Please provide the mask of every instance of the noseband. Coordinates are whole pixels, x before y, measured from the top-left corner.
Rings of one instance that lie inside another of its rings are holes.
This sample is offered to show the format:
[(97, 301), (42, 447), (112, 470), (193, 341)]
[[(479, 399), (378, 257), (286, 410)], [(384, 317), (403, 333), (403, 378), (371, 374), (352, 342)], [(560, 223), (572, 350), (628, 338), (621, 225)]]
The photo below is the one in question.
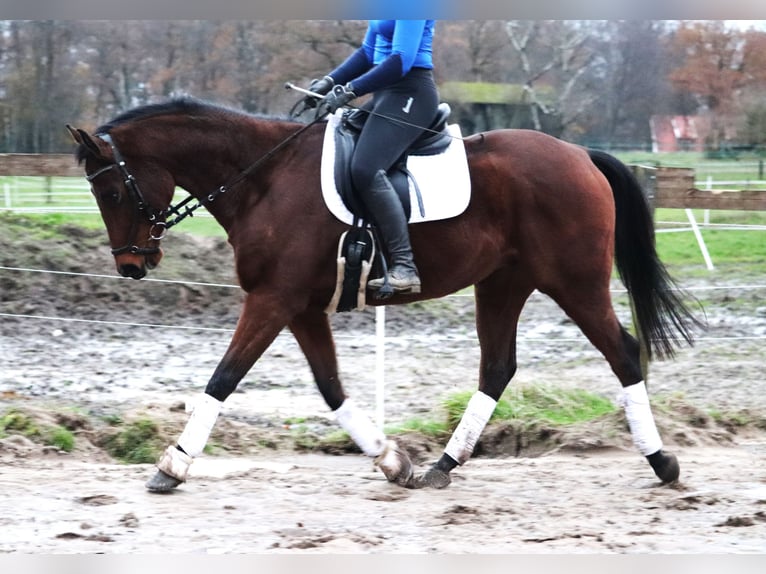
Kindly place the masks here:
[[(165, 221), (166, 212), (154, 209), (145, 199), (134, 177), (127, 169), (124, 159), (109, 134), (96, 134), (111, 147), (115, 162), (100, 169), (91, 174), (86, 174), (87, 181), (91, 182), (100, 175), (115, 168), (119, 169), (126, 189), (135, 207), (135, 216), (132, 221), (131, 226), (130, 238), (124, 246), (111, 249), (111, 253), (116, 256), (125, 253), (130, 253), (140, 255), (151, 255), (159, 252), (159, 247), (140, 247), (136, 245), (137, 223), (140, 216), (145, 217), (152, 225), (149, 236), (150, 240), (158, 241), (164, 238), (167, 228)], [(159, 236), (155, 234), (155, 227), (160, 230)]]

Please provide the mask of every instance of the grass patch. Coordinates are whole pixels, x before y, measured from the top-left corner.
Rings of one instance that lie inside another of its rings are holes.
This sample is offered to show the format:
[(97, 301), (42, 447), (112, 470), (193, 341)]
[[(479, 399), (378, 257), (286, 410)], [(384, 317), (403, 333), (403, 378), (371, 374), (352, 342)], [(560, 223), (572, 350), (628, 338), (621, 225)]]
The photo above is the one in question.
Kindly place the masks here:
[(20, 434), (29, 438), (34, 438), (40, 436), (40, 429), (35, 421), (27, 414), (17, 409), (10, 409), (0, 419), (0, 429), (6, 434)]
[[(53, 239), (70, 236), (72, 227), (78, 227), (91, 233), (95, 230), (103, 234), (99, 237), (105, 246), (108, 242), (102, 220), (98, 213), (29, 213), (24, 215), (0, 212), (0, 225), (8, 230), (10, 236), (20, 236), (32, 240)], [(715, 264), (724, 263), (766, 263), (766, 243), (763, 230), (722, 230), (702, 227), (702, 234)], [(657, 246), (661, 259), (668, 265), (705, 265), (693, 233), (686, 231), (682, 232), (657, 234)], [(766, 225), (766, 212), (725, 210), (710, 210), (709, 215), (710, 224)], [(173, 232), (210, 237), (225, 237), (225, 232), (212, 217), (194, 217), (187, 220)], [(685, 210), (658, 208), (654, 215), (658, 230), (667, 229), (669, 222), (676, 222), (685, 227), (689, 227)], [(704, 210), (692, 210), (699, 224), (704, 220)], [(441, 310), (430, 301), (434, 314)], [(695, 160), (691, 158), (689, 162), (693, 164)]]
[(66, 427), (41, 424), (28, 414), (21, 410), (11, 408), (0, 419), (0, 437), (16, 434), (24, 436), (32, 441), (55, 447), (66, 452), (71, 452), (75, 445), (75, 438), (73, 433)]
[[(701, 233), (714, 264), (766, 264), (766, 231), (755, 229), (718, 229), (701, 226)], [(690, 231), (664, 233), (660, 230), (667, 229), (689, 227), (687, 216), (683, 210), (671, 209), (656, 209), (655, 214), (657, 251), (663, 262), (668, 265), (704, 265), (704, 260), (694, 234)], [(708, 222), (712, 225), (751, 225), (766, 226), (766, 212), (744, 211), (726, 211), (710, 210)], [(693, 210), (694, 216), (698, 224), (702, 224), (704, 220), (704, 210)]]
[[(358, 448), (346, 431), (340, 429), (336, 429), (326, 433), (320, 433), (315, 431), (304, 425), (289, 427), (289, 436), (293, 449), (297, 451), (305, 451), (309, 452), (318, 451), (336, 454), (350, 452), (358, 452)], [(272, 441), (269, 444), (261, 442), (261, 446), (269, 448), (278, 448), (278, 445)]]
[[(31, 230), (34, 238), (45, 239), (57, 238), (63, 236), (61, 228), (65, 226), (73, 226), (88, 230), (96, 230), (103, 233), (104, 242), (108, 241), (105, 226), (99, 213), (62, 213), (58, 212), (42, 213), (26, 213), (22, 214), (0, 211), (0, 225), (24, 225), (26, 230)], [(226, 237), (226, 233), (213, 217), (197, 216), (193, 218), (188, 218), (176, 228), (174, 232), (180, 231), (199, 236)]]
[(66, 452), (70, 452), (74, 449), (75, 439), (73, 433), (69, 430), (63, 427), (56, 427), (50, 430), (46, 438), (46, 443)]
[(118, 414), (111, 413), (101, 416), (101, 420), (108, 425), (114, 427), (118, 426), (123, 424), (123, 420), (122, 416)]
[[(520, 386), (507, 390), (500, 399), (490, 421), (501, 422), (544, 423), (558, 426), (562, 426), (586, 422), (614, 412), (617, 407), (607, 398), (579, 389), (557, 389), (540, 386)], [(448, 398), (445, 404), (449, 427), (454, 428), (459, 421), (473, 392), (469, 391), (456, 394)]]
[(119, 432), (110, 435), (102, 441), (102, 446), (113, 457), (126, 463), (133, 464), (155, 463), (162, 449), (158, 426), (154, 421), (147, 419), (139, 419), (128, 424)]
[[(732, 264), (761, 264), (766, 263), (766, 231), (749, 231), (715, 230), (706, 229), (701, 232), (709, 253), (714, 265), (721, 263)], [(658, 234), (656, 242), (658, 255), (666, 265), (681, 265), (704, 264), (704, 260), (699, 246), (695, 237), (692, 233), (674, 233)]]
[[(539, 386), (520, 386), (507, 390), (499, 400), (489, 422), (511, 422), (525, 427), (542, 424), (559, 427), (587, 422), (615, 412), (617, 408), (608, 398), (578, 389), (562, 389)], [(465, 391), (450, 395), (443, 401), (444, 418), (438, 420), (411, 419), (399, 425), (393, 425), (385, 430), (389, 434), (418, 433), (434, 439), (443, 439), (456, 428), (474, 391)]]
[(409, 433), (417, 433), (433, 439), (444, 439), (452, 430), (449, 426), (446, 420), (439, 421), (431, 420), (425, 420), (414, 418), (408, 420), (403, 423), (386, 428), (386, 434), (393, 435)]
[(746, 163), (754, 163), (753, 174), (758, 175), (758, 162), (763, 156), (755, 152), (739, 154), (736, 159), (715, 159), (708, 157), (705, 152), (682, 151), (657, 153), (648, 151), (628, 151), (624, 152), (613, 152), (613, 155), (625, 163), (654, 166), (695, 168), (695, 170), (706, 173), (711, 170), (727, 174), (727, 179), (733, 179), (732, 169), (726, 169)]

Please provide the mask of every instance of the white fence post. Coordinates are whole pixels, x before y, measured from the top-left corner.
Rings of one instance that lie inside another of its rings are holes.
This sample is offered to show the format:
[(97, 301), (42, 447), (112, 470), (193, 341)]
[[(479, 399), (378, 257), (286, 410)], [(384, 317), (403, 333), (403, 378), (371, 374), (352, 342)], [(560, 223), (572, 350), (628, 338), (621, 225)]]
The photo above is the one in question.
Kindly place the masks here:
[(699, 246), (708, 270), (713, 270), (714, 266), (705, 243), (700, 231), (692, 210), (688, 208), (685, 211), (690, 224)]
[(384, 425), (385, 413), (385, 314), (385, 306), (381, 305), (376, 308), (376, 394), (376, 424), (382, 430)]

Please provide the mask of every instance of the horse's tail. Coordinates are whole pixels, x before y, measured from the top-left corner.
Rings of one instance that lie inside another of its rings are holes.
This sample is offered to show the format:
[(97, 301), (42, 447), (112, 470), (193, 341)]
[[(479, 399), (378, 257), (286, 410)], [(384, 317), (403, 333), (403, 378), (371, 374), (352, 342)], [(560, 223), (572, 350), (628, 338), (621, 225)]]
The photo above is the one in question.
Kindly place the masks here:
[(688, 297), (675, 284), (656, 252), (654, 224), (649, 206), (639, 183), (629, 168), (617, 158), (601, 151), (589, 150), (590, 158), (607, 179), (612, 189), (616, 210), (615, 245), (615, 264), (632, 300), (639, 339), (651, 359), (653, 349), (659, 358), (672, 357), (681, 341), (679, 335), (689, 344), (694, 344), (690, 327), (702, 325), (682, 302), (682, 297)]

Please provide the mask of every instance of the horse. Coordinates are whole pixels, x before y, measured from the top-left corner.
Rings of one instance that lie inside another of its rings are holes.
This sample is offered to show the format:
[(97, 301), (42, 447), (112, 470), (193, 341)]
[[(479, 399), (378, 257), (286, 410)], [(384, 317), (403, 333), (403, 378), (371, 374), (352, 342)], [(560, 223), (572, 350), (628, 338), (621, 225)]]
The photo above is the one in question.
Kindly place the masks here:
[[(170, 492), (186, 480), (190, 463), (203, 451), (222, 404), (283, 329), (290, 329), (309, 364), (318, 389), (339, 424), (391, 482), (406, 488), (445, 488), (451, 481), (451, 471), (467, 462), (497, 403), (517, 369), (516, 341), (519, 316), (529, 296), (536, 290), (552, 298), (602, 354), (622, 387), (622, 403), (633, 442), (663, 484), (677, 480), (681, 470), (676, 456), (664, 448), (652, 414), (643, 372), (648, 359), (672, 357), (680, 346), (693, 343), (693, 327), (699, 324), (655, 250), (653, 219), (645, 195), (629, 167), (606, 152), (588, 149), (533, 130), (497, 129), (464, 137), (471, 187), (470, 203), (460, 216), (410, 225), (411, 239), (422, 282), (421, 292), (378, 298), (368, 291), (368, 305), (404, 304), (442, 297), (473, 285), (475, 297), (475, 325), (480, 347), (478, 386), (439, 459), (418, 473), (406, 450), (373, 423), (367, 413), (348, 398), (338, 374), (338, 361), (326, 306), (335, 291), (338, 238), (350, 227), (330, 214), (320, 194), (320, 166), (325, 117), (309, 123), (294, 119), (259, 116), (186, 96), (130, 109), (91, 132), (66, 125), (76, 144), (75, 159), (83, 167), (104, 222), (119, 275), (140, 280), (163, 259), (161, 240), (182, 208), (170, 205), (177, 186), (209, 211), (227, 233), (244, 299), (240, 317), (227, 349), (201, 393), (176, 444), (167, 446), (146, 486), (152, 492)], [(610, 284), (613, 262), (634, 306), (635, 337), (619, 322), (611, 303)]]

